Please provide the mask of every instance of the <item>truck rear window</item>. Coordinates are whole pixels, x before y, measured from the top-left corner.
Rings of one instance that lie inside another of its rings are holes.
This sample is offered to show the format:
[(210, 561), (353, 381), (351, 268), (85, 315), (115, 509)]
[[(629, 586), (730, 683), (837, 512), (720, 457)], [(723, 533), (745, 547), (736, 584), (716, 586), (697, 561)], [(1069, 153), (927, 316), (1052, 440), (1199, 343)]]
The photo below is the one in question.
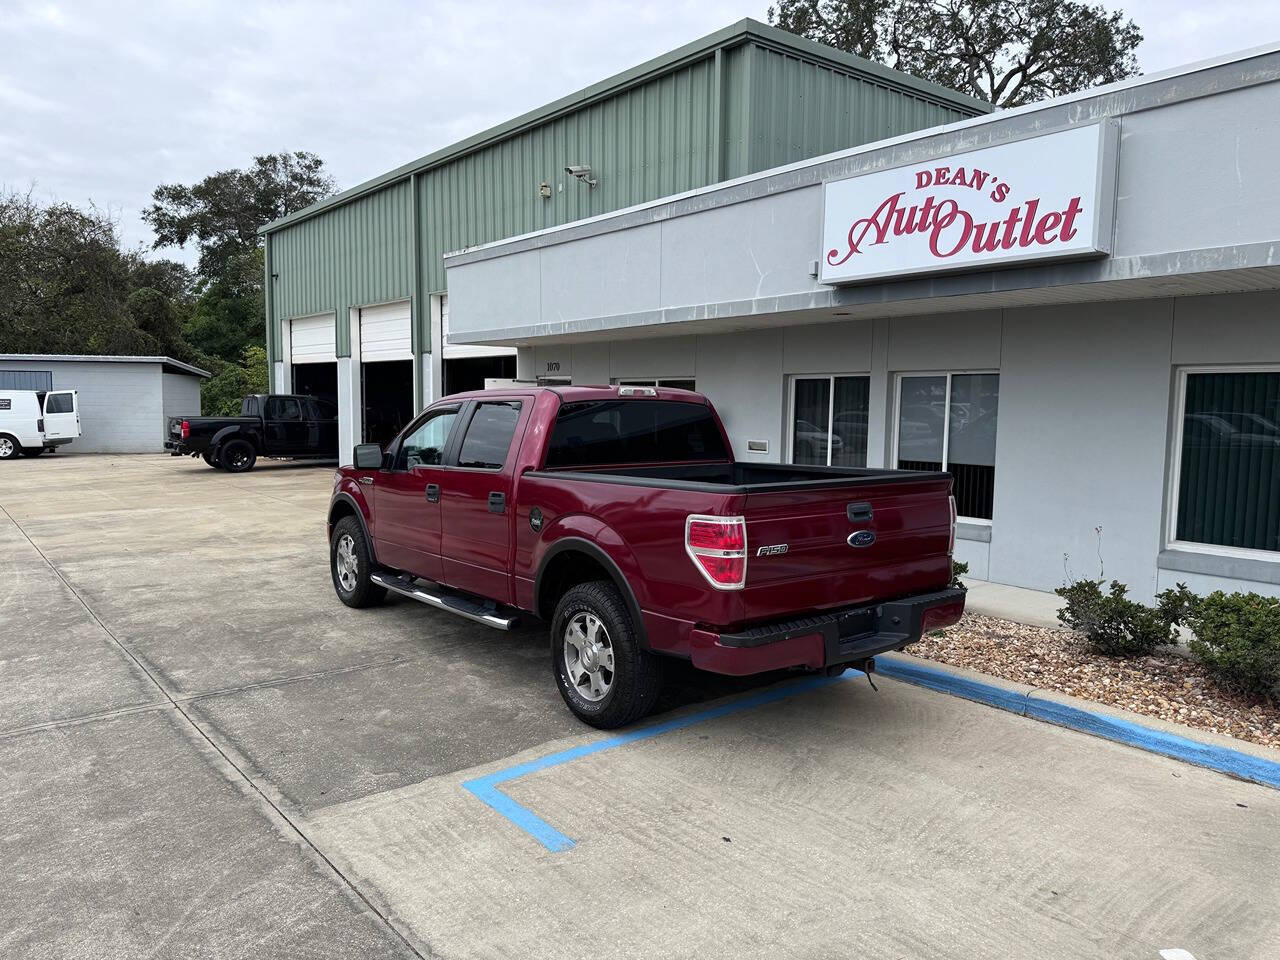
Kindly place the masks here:
[(729, 452), (709, 407), (700, 403), (660, 400), (604, 400), (564, 404), (560, 409), (550, 439), (546, 461), (547, 467), (719, 460), (729, 460)]

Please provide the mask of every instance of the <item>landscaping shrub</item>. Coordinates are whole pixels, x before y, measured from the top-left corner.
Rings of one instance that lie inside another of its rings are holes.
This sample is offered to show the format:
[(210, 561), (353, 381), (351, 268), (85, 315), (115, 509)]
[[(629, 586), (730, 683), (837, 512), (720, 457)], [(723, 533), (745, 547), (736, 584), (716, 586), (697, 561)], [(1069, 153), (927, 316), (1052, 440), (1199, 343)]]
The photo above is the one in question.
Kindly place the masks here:
[(1181, 619), (1194, 635), (1190, 642), (1191, 651), (1224, 686), (1237, 691), (1266, 697), (1280, 704), (1280, 600), (1253, 593), (1226, 593), (1217, 591), (1204, 598), (1197, 598), (1185, 591), (1189, 599)]
[(961, 581), (961, 577), (968, 574), (969, 566), (966, 562), (953, 561), (952, 566), (953, 577), (950, 586), (964, 588), (965, 584)]
[(1167, 608), (1152, 608), (1127, 598), (1127, 586), (1113, 580), (1107, 592), (1102, 591), (1103, 580), (1079, 580), (1054, 591), (1066, 602), (1058, 612), (1058, 619), (1064, 624), (1083, 633), (1093, 650), (1108, 656), (1132, 657), (1148, 655), (1161, 645), (1170, 643), (1173, 623)]

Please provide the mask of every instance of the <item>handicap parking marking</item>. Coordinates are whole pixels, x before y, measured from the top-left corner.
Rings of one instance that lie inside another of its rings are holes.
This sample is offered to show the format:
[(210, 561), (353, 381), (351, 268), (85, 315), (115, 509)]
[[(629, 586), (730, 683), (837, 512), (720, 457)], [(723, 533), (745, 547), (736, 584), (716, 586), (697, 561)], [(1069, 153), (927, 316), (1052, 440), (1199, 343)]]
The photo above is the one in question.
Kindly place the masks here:
[(680, 717), (554, 753), (541, 758), (512, 766), (462, 783), (462, 787), (528, 834), (551, 853), (568, 852), (577, 842), (500, 790), (498, 786), (535, 772), (628, 744), (650, 739), (666, 733), (762, 706), (835, 684), (862, 674), (852, 670), (835, 677), (818, 676), (783, 684), (769, 690)]
[(1160, 957), (1164, 960), (1195, 960), (1195, 958), (1190, 952), (1180, 948), (1160, 949)]

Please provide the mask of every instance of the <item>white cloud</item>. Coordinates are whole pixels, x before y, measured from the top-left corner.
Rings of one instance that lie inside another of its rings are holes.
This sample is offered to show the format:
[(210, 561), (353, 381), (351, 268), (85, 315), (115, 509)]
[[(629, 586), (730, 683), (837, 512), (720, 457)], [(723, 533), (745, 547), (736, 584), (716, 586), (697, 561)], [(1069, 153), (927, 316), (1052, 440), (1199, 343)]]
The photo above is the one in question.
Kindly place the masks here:
[[(586, 0), (578, 4), (468, 0), (229, 4), (212, 0), (172, 0), (166, 3), (29, 3), (0, 10), (0, 131), (0, 183), (20, 189), (37, 182), (40, 193), (119, 211), (126, 243), (150, 243), (150, 234), (139, 216), (156, 184), (193, 181), (216, 170), (246, 165), (254, 154), (305, 148), (321, 155), (342, 187), (349, 186), (607, 77), (750, 15), (763, 20), (769, 0), (624, 5)], [(1280, 8), (1270, 4), (1141, 1), (1125, 5), (1148, 37), (1139, 54), (1145, 70), (1156, 70), (1280, 37)]]

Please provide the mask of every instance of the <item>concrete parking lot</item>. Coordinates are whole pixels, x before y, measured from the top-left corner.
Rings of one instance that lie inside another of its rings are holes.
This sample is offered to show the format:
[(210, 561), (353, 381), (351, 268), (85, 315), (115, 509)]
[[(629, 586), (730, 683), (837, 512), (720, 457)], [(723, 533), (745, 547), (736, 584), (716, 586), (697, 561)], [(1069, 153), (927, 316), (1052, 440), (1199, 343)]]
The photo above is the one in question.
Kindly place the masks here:
[[(227, 476), (186, 458), (59, 455), (0, 468), (0, 858), (6, 873), (0, 904), (0, 957), (569, 957), (1150, 958), (1176, 947), (1202, 960), (1280, 957), (1280, 792), (883, 678), (876, 693), (863, 678), (728, 683), (677, 670), (664, 713), (623, 738), (581, 727), (563, 707), (551, 681), (544, 634), (535, 626), (506, 636), (405, 601), (357, 612), (336, 601), (329, 580), (323, 521), (332, 470), (267, 461), (249, 475)], [(540, 822), (572, 844), (555, 852), (538, 839)], [(495, 782), (506, 813), (485, 803), (479, 784)]]

